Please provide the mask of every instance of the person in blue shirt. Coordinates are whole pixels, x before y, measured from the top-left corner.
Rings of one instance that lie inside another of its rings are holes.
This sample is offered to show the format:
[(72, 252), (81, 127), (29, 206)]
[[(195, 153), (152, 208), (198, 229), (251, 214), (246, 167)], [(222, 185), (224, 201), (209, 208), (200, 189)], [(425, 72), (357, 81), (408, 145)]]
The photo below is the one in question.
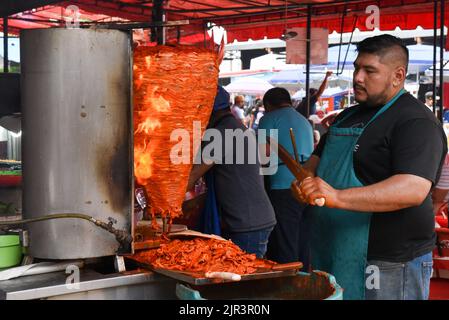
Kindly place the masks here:
[[(309, 260), (308, 253), (308, 221), (304, 205), (296, 201), (290, 189), (290, 185), (295, 178), (285, 165), (275, 156), (278, 166), (277, 173), (265, 177), (269, 180), (267, 193), (275, 211), (277, 223), (269, 238), (267, 253), (267, 258), (280, 263), (299, 261), (304, 262), (304, 268), (307, 269)], [(292, 128), (296, 141), (299, 159), (303, 162), (307, 161), (313, 151), (313, 130), (308, 120), (293, 108), (290, 95), (286, 89), (278, 87), (267, 91), (262, 99), (266, 112), (259, 122), (259, 130), (265, 129), (267, 136), (276, 137), (270, 129), (277, 129), (277, 135), (278, 143), (284, 147), (294, 158), (294, 151), (289, 129)], [(266, 149), (259, 140), (262, 150)]]

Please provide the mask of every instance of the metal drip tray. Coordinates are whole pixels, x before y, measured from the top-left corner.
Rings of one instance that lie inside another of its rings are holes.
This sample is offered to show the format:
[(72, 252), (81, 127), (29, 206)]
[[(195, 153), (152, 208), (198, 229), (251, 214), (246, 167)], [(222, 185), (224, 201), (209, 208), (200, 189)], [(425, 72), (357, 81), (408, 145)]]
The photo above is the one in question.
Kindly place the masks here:
[[(186, 283), (194, 285), (204, 285), (220, 283), (231, 282), (235, 282), (235, 281), (223, 279), (213, 278), (206, 278), (204, 274), (205, 273), (183, 272), (164, 269), (152, 269), (153, 271), (166, 276), (180, 281)], [(294, 276), (298, 271), (298, 269), (280, 270), (275, 270), (267, 271), (269, 270), (260, 269), (254, 273), (250, 274), (241, 275), (241, 281), (275, 278), (281, 277)]]
[[(218, 278), (207, 278), (203, 272), (196, 272), (180, 271), (158, 268), (154, 268), (149, 264), (135, 260), (131, 257), (126, 257), (137, 263), (140, 267), (149, 269), (155, 272), (180, 281), (186, 283), (194, 285), (203, 285), (228, 282), (236, 282), (231, 280)], [(263, 268), (258, 268), (256, 272), (249, 274), (243, 274), (240, 281), (274, 278), (292, 276), (296, 275), (297, 273), (304, 265), (300, 262), (291, 262), (293, 263), (278, 264), (271, 267)]]

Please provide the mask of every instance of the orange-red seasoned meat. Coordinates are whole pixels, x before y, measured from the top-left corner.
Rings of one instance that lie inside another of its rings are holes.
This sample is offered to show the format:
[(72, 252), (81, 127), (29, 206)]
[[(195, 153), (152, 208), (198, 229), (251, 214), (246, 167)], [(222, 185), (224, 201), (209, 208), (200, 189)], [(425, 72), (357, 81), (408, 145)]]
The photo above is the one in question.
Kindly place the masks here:
[(267, 260), (257, 259), (255, 254), (247, 254), (231, 241), (227, 241), (212, 239), (196, 238), (192, 240), (174, 240), (164, 244), (159, 248), (146, 251), (142, 251), (134, 255), (132, 259), (144, 263), (149, 264), (154, 268), (158, 268), (181, 271), (205, 273), (208, 272), (230, 272), (240, 274), (250, 274), (256, 272), (258, 268), (270, 268), (277, 263)]
[[(185, 194), (194, 154), (210, 117), (217, 89), (218, 73), (218, 58), (215, 52), (199, 48), (184, 46), (172, 47), (164, 46), (154, 47), (137, 47), (134, 52), (134, 92), (134, 169), (137, 183), (145, 187), (149, 198), (148, 203), (152, 215), (159, 214), (173, 218), (181, 215), (181, 207)], [(172, 135), (176, 129), (184, 130), (187, 138), (184, 142), (190, 149), (184, 149), (182, 163), (174, 163), (171, 154), (179, 161), (179, 134)], [(193, 143), (193, 135), (194, 121), (199, 121), (200, 132), (197, 141)]]

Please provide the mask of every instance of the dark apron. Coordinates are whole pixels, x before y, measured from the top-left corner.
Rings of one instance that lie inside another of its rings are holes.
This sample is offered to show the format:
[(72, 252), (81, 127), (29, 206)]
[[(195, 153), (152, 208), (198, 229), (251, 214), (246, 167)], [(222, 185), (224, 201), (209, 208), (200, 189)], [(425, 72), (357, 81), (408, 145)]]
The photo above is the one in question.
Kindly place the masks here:
[[(368, 244), (371, 216), (369, 212), (358, 212), (314, 206), (312, 210), (312, 223), (311, 251), (312, 267), (317, 270), (328, 272), (335, 276), (338, 284), (344, 288), (344, 299), (365, 299), (365, 270), (367, 258)], [(336, 189), (345, 189), (364, 186), (356, 176), (353, 164), (353, 152), (359, 138), (367, 126), (377, 119), (381, 114), (390, 108), (406, 90), (401, 90), (398, 94), (379, 110), (373, 118), (362, 128), (337, 128), (338, 124), (351, 116), (354, 112), (349, 112), (347, 116), (330, 127), (324, 148), (317, 171), (318, 176)]]

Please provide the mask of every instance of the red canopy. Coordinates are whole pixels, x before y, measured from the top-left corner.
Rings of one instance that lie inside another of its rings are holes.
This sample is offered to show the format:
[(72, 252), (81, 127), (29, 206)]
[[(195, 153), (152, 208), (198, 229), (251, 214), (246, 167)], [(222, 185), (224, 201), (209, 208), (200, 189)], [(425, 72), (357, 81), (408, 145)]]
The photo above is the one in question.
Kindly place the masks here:
[[(434, 21), (433, 4), (425, 3), (413, 5), (380, 8), (380, 19), (379, 23), (380, 30), (393, 30), (398, 27), (403, 30), (411, 30), (415, 29), (419, 26), (425, 29), (433, 29), (434, 25)], [(265, 36), (268, 38), (279, 38), (283, 33), (286, 28), (297, 27), (306, 27), (306, 18), (293, 18), (285, 23), (285, 21), (273, 21), (267, 25), (267, 21), (256, 23), (258, 22), (236, 24), (237, 25), (226, 25), (225, 27), (228, 32), (228, 42), (232, 42), (234, 39), (241, 41), (251, 39), (261, 39)], [(367, 19), (370, 14), (365, 13), (365, 9), (360, 11), (353, 11), (346, 15), (343, 21), (342, 14), (324, 14), (312, 15), (312, 27), (328, 28), (330, 34), (334, 31), (339, 32), (350, 32), (357, 28), (361, 31), (367, 31), (371, 30), (367, 26)], [(449, 10), (445, 10), (445, 24), (448, 25), (449, 17)], [(440, 18), (438, 14), (438, 27)]]
[[(392, 30), (398, 27), (402, 29), (414, 29), (418, 26), (425, 28), (433, 28), (433, 2), (422, 0), (333, 1), (326, 0), (304, 1), (299, 4), (292, 1), (278, 0), (263, 1), (259, 0), (244, 1), (240, 0), (167, 0), (164, 6), (169, 21), (182, 20), (189, 20), (190, 27), (182, 26), (182, 35), (185, 41), (198, 42), (204, 40), (204, 26), (209, 22), (225, 27), (228, 32), (228, 43), (234, 40), (243, 41), (250, 39), (277, 38), (281, 36), (286, 27), (305, 27), (307, 10), (306, 2), (312, 4), (312, 27), (321, 27), (329, 29), (329, 32), (349, 32), (356, 28), (363, 31), (367, 29), (366, 20), (370, 13), (366, 13), (366, 8), (370, 5), (377, 5), (380, 10), (380, 30)], [(152, 1), (132, 0), (78, 0), (74, 1), (62, 1), (52, 5), (42, 6), (35, 5), (36, 9), (24, 11), (25, 12), (11, 14), (9, 21), (10, 33), (18, 33), (20, 29), (29, 28), (42, 28), (56, 26), (64, 26), (66, 17), (70, 16), (71, 12), (65, 9), (70, 5), (76, 5), (79, 9), (79, 22), (84, 23), (91, 22), (95, 23), (122, 20), (145, 22), (151, 21), (152, 11)], [(42, 4), (54, 3), (57, 1), (39, 0), (15, 0), (24, 7), (27, 3)], [(446, 4), (445, 21), (449, 21), (449, 5)], [(1, 19), (0, 30), (3, 28)]]

